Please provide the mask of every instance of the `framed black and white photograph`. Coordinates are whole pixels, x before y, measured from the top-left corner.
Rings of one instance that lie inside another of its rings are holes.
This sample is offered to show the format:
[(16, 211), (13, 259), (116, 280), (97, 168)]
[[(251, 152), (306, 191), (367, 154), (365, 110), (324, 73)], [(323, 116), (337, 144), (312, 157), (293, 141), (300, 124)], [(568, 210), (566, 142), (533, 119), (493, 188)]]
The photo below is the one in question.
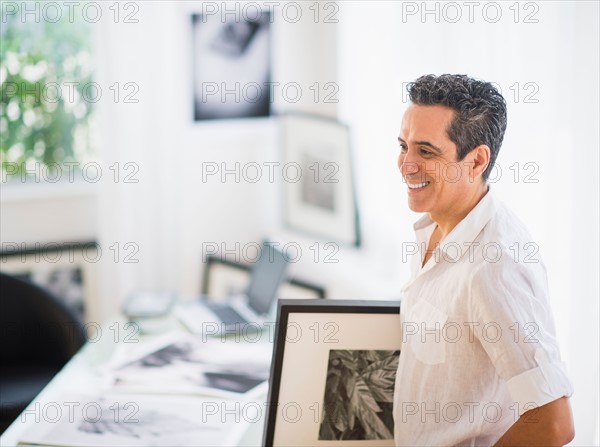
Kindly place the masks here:
[(282, 144), (284, 152), (284, 178), (285, 182), (284, 201), (284, 219), (287, 226), (298, 231), (317, 236), (325, 240), (358, 246), (360, 242), (360, 231), (353, 176), (349, 131), (347, 126), (333, 119), (309, 115), (295, 114), (287, 114), (282, 117)]
[(400, 303), (391, 301), (318, 300), (281, 300), (278, 307), (277, 326), (269, 385), (268, 410), (263, 446), (326, 445), (393, 446), (394, 425), (392, 412), (395, 377), (400, 353), (401, 337), (399, 312)]
[(96, 266), (100, 258), (99, 248), (94, 240), (85, 242), (39, 243), (30, 248), (16, 244), (0, 253), (0, 271), (34, 283), (47, 290), (69, 307), (82, 322), (96, 321)]
[[(223, 300), (230, 296), (243, 293), (249, 285), (252, 265), (233, 261), (216, 256), (208, 256), (205, 262), (201, 289), (201, 293), (216, 300)], [(286, 278), (281, 284), (277, 294), (278, 298), (295, 299), (303, 299), (326, 298), (326, 291), (324, 287), (310, 282), (294, 278)]]
[(192, 28), (194, 121), (234, 118), (261, 117), (270, 115), (272, 101), (270, 83), (271, 76), (270, 57), (270, 11), (254, 8), (253, 13), (236, 17), (236, 14), (192, 14), (191, 19)]

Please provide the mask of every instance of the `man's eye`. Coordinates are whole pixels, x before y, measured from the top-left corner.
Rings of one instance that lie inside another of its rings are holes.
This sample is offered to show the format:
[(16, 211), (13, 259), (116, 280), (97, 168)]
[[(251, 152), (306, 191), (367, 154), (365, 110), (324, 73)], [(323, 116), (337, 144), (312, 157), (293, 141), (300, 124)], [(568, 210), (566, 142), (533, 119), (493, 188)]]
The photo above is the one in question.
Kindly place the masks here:
[(420, 153), (425, 156), (428, 156), (432, 154), (432, 152), (424, 149), (420, 149)]
[(407, 147), (403, 145), (401, 145), (400, 148), (401, 152), (405, 153), (407, 151)]

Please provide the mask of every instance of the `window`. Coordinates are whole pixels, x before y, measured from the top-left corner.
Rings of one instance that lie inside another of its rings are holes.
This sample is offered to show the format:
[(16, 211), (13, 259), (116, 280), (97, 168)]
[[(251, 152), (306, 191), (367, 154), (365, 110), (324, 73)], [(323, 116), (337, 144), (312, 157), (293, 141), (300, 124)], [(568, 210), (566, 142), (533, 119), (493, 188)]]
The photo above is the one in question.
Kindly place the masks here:
[(77, 16), (64, 11), (49, 8), (50, 3), (36, 2), (3, 2), (2, 8), (0, 34), (0, 75), (1, 93), (0, 116), (0, 153), (2, 168), (2, 183), (9, 181), (56, 181), (57, 174), (64, 173), (65, 166), (72, 172), (93, 155), (93, 111), (98, 89), (93, 81), (91, 29), (90, 23)]

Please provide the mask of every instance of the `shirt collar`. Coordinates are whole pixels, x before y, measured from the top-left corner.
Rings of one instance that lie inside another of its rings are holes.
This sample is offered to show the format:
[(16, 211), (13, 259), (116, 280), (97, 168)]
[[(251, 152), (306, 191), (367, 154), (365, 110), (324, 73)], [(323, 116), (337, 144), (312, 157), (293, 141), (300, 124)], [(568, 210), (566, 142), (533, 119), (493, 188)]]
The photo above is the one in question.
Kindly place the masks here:
[[(462, 257), (465, 253), (469, 251), (470, 244), (474, 241), (493, 216), (496, 210), (497, 205), (497, 201), (490, 187), (487, 193), (467, 215), (454, 228), (444, 239), (440, 244), (440, 248), (444, 253), (446, 258), (455, 262)], [(427, 239), (431, 232), (423, 230), (436, 223), (430, 218), (429, 214), (426, 214), (414, 223), (413, 227), (417, 236), (417, 240), (427, 243)]]

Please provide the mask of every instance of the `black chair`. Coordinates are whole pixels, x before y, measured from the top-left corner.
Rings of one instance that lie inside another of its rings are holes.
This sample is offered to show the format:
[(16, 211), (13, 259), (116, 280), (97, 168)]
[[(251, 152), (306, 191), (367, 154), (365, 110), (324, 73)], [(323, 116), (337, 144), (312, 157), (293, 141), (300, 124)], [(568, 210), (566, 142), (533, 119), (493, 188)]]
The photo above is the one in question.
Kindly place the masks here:
[(85, 342), (84, 326), (69, 308), (49, 292), (32, 283), (0, 272), (0, 360), (2, 365), (0, 369), (0, 432), (4, 431), (10, 424), (61, 369)]

